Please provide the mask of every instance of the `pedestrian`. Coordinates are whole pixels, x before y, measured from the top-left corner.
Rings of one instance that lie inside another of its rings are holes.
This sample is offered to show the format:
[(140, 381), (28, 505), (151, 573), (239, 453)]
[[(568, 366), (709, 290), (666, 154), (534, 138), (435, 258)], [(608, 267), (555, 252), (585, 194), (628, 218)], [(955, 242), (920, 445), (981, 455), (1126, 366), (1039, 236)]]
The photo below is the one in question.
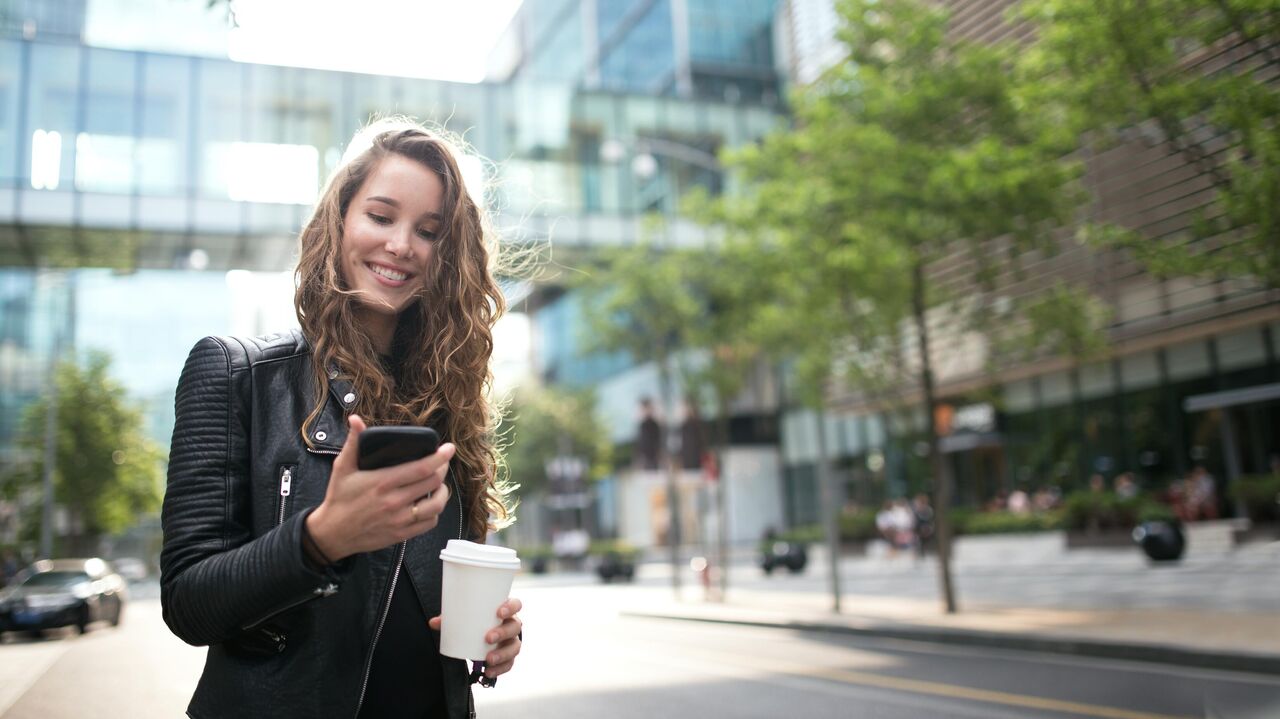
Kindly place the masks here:
[[(450, 538), (483, 542), (488, 532), (509, 519), (503, 489), (496, 479), (495, 416), (485, 397), (494, 323), (505, 306), (491, 270), (496, 245), (485, 216), (459, 171), (461, 152), (449, 136), (399, 117), (376, 121), (356, 135), (301, 233), (295, 305), (301, 329), (259, 338), (204, 338), (193, 348), (180, 378), (163, 519), (161, 594), (164, 621), (184, 642), (209, 648), (204, 670), (187, 711), (190, 717), (474, 717), (470, 683), (488, 683), (509, 670), (521, 649), (520, 600), (510, 599), (498, 608), (485, 640), (496, 645), (470, 674), (464, 662), (439, 655), (441, 550)], [(358, 434), (370, 425), (430, 425), (445, 441), (425, 459), (371, 471), (357, 470)]]
[(934, 512), (927, 494), (918, 492), (913, 499), (911, 508), (914, 516), (914, 524), (916, 536), (917, 559), (923, 559), (926, 554), (926, 544), (931, 542), (934, 534)]
[(1193, 519), (1218, 519), (1218, 502), (1215, 479), (1203, 465), (1197, 464), (1193, 468), (1190, 476), (1185, 484), (1185, 488)]

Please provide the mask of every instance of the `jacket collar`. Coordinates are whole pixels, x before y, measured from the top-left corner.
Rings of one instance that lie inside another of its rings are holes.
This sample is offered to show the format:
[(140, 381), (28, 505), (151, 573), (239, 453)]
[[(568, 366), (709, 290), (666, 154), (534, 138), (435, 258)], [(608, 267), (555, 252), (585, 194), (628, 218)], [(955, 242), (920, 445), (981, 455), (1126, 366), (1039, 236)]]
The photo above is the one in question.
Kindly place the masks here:
[(325, 407), (316, 420), (308, 429), (309, 437), (314, 451), (324, 453), (335, 453), (340, 451), (346, 440), (348, 429), (347, 417), (356, 403), (357, 399), (352, 383), (342, 376), (336, 364), (330, 364), (327, 371), (329, 392), (331, 401), (326, 403)]

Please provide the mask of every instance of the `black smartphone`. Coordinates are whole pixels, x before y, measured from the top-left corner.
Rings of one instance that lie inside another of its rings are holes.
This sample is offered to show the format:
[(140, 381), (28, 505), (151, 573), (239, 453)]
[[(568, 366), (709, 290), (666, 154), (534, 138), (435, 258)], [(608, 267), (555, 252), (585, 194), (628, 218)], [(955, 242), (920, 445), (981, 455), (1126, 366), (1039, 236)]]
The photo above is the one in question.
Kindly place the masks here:
[(365, 429), (359, 436), (358, 469), (369, 470), (387, 467), (419, 459), (434, 453), (439, 445), (439, 436), (433, 429), (425, 427), (407, 426), (380, 426)]

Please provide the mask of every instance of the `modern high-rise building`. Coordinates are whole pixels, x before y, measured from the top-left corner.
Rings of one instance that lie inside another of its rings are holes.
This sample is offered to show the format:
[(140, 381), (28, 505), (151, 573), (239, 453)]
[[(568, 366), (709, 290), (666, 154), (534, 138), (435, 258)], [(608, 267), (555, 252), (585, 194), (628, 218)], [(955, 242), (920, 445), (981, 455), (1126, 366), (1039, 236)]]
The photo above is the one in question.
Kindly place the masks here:
[(562, 82), (582, 89), (774, 105), (779, 96), (772, 35), (775, 0), (525, 0), (492, 56), (489, 72), (494, 81), (517, 79)]

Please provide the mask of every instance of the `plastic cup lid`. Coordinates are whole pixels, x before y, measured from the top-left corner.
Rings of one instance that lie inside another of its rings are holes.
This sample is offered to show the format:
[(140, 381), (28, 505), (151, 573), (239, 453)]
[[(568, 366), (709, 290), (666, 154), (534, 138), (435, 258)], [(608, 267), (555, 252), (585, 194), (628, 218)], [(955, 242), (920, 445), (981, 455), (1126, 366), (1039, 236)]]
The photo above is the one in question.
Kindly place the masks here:
[(446, 548), (440, 552), (440, 556), (442, 560), (478, 567), (504, 569), (519, 569), (520, 563), (515, 550), (504, 547), (480, 544), (464, 540), (453, 539), (448, 541)]

